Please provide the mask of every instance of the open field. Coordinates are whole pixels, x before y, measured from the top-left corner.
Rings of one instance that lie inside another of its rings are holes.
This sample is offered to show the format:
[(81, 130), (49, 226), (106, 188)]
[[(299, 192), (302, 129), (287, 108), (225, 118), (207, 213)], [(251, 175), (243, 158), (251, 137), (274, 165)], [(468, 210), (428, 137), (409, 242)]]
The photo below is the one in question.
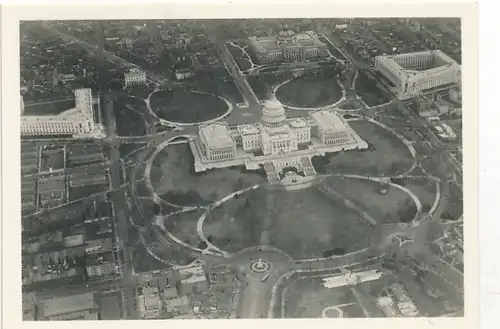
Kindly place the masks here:
[(116, 101), (113, 107), (116, 121), (117, 133), (120, 136), (140, 136), (146, 134), (146, 121), (142, 113), (144, 113), (147, 105), (142, 101), (132, 98), (128, 98), (126, 99), (121, 99)]
[[(134, 268), (136, 272), (144, 272), (170, 268), (173, 265), (185, 265), (191, 263), (195, 259), (176, 250), (160, 241), (159, 235), (165, 234), (157, 227), (151, 227), (148, 229), (143, 231), (141, 234), (150, 251), (164, 261), (161, 261), (150, 255), (150, 254), (142, 243), (138, 236), (137, 236), (130, 240), (134, 240), (133, 251)], [(133, 235), (138, 235), (137, 230)]]
[(364, 150), (357, 150), (341, 152), (332, 154), (322, 159), (312, 159), (316, 169), (320, 172), (327, 170), (333, 173), (339, 173), (369, 175), (392, 175), (399, 174), (411, 168), (413, 161), (411, 154), (406, 146), (394, 135), (385, 129), (378, 126), (367, 121), (360, 120), (349, 122), (351, 126), (365, 141), (374, 147)]
[(421, 201), (423, 210), (424, 212), (429, 210), (432, 206), (435, 200), (436, 194), (437, 192), (435, 182), (431, 180), (427, 179), (405, 179), (403, 183), (405, 187), (412, 191), (419, 199)]
[(342, 96), (342, 90), (335, 77), (311, 76), (302, 76), (282, 86), (276, 91), (276, 96), (278, 100), (285, 105), (297, 107), (320, 107), (333, 104), (340, 100)]
[(234, 198), (226, 202), (212, 211), (205, 221), (203, 227), (203, 231), (206, 237), (216, 246), (224, 250), (231, 252), (236, 252), (242, 249), (259, 244), (260, 235), (262, 228), (263, 222), (268, 215), (264, 205), (265, 197), (260, 190), (248, 192), (238, 198)]
[[(336, 190), (363, 208), (373, 217), (378, 221), (385, 224), (386, 223), (398, 222), (402, 218), (406, 218), (411, 219), (416, 211), (416, 207), (410, 196), (398, 188), (375, 182), (354, 178), (331, 177), (324, 181)], [(386, 194), (381, 193), (381, 189), (386, 189)]]
[(210, 120), (222, 115), (228, 110), (227, 105), (223, 100), (213, 95), (192, 92), (180, 89), (168, 91), (165, 90), (156, 92), (151, 97), (151, 108), (159, 117), (169, 121), (184, 123), (192, 123)]
[(167, 201), (175, 204), (184, 205), (204, 204), (213, 202), (237, 190), (266, 182), (266, 179), (255, 172), (242, 172), (242, 168), (235, 168), (217, 169), (202, 173), (194, 173), (192, 154), (187, 144), (167, 146), (154, 160), (151, 172), (151, 180), (156, 191), (160, 195)]
[(252, 89), (259, 100), (261, 101), (270, 99), (271, 91), (273, 86), (287, 80), (293, 76), (285, 74), (286, 75), (265, 75), (251, 76), (247, 76), (247, 80)]
[(133, 249), (132, 254), (134, 262), (133, 266), (136, 273), (147, 272), (162, 269), (170, 268), (170, 266), (159, 261), (154, 258), (148, 253), (146, 249), (142, 244), (138, 243)]
[(233, 251), (259, 243), (262, 232), (266, 231), (269, 237), (268, 244), (286, 252), (296, 259), (320, 257), (334, 253), (342, 254), (363, 248), (369, 245), (368, 236), (371, 228), (369, 223), (365, 222), (352, 210), (333, 201), (314, 187), (297, 191), (274, 190), (261, 188), (255, 191), (246, 193), (238, 198), (230, 200), (212, 212), (210, 219), (206, 221), (203, 228), (206, 236), (212, 235), (214, 244), (222, 248), (229, 248)]
[(288, 253), (295, 259), (327, 256), (333, 251), (340, 254), (355, 251), (368, 246), (368, 235), (371, 230), (371, 226), (350, 209), (330, 199), (321, 192), (313, 188), (296, 191), (280, 191), (273, 195), (268, 210), (272, 215), (270, 234), (270, 244)]
[(195, 80), (186, 82), (184, 85), (187, 89), (191, 90), (195, 90), (208, 93), (215, 95), (221, 96), (234, 103), (238, 103), (243, 102), (243, 98), (240, 93), (234, 81), (226, 79), (214, 82), (213, 80), (202, 77), (200, 77)]
[(166, 218), (164, 223), (167, 230), (180, 240), (195, 247), (199, 246), (201, 241), (198, 236), (197, 231), (197, 222), (202, 213), (201, 211), (190, 211), (188, 212), (182, 213), (175, 215)]
[(357, 95), (361, 97), (361, 98), (366, 104), (370, 106), (374, 106), (382, 104), (387, 102), (391, 100), (391, 95), (385, 91), (380, 88), (377, 81), (368, 77), (367, 74), (362, 71), (359, 71), (359, 74), (356, 80), (355, 85), (355, 91)]

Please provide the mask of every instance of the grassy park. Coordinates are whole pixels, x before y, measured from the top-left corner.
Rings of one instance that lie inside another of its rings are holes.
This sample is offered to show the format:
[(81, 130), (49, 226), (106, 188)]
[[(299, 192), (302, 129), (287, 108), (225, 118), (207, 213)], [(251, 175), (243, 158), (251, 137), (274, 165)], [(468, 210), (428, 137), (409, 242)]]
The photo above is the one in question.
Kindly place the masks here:
[(176, 89), (174, 90), (164, 90), (154, 93), (151, 97), (151, 107), (158, 117), (170, 121), (182, 123), (194, 123), (214, 119), (224, 114), (228, 109), (228, 105), (220, 98), (214, 95), (189, 91), (182, 89)]
[(266, 178), (256, 172), (247, 172), (242, 168), (233, 168), (217, 169), (201, 173), (195, 173), (194, 171), (192, 154), (187, 144), (167, 146), (153, 161), (151, 173), (151, 180), (156, 191), (165, 200), (172, 203), (182, 205), (194, 205), (211, 203), (237, 190), (266, 182)]
[(146, 120), (145, 115), (147, 111), (146, 107), (146, 103), (142, 100), (130, 97), (119, 97), (114, 102), (114, 106), (113, 106), (116, 123), (117, 133), (120, 136), (141, 136), (146, 134)]
[(263, 231), (268, 234), (270, 240), (265, 243), (282, 250), (297, 259), (329, 256), (333, 253), (341, 254), (357, 250), (366, 247), (369, 243), (367, 238), (370, 227), (369, 223), (365, 222), (352, 210), (332, 200), (317, 189), (313, 187), (297, 191), (290, 191), (262, 188), (245, 194), (236, 199), (231, 199), (213, 211), (210, 217), (205, 223), (203, 229), (206, 236), (212, 236), (214, 244), (223, 249), (234, 251), (253, 245), (260, 244)]
[(285, 105), (296, 107), (320, 107), (333, 104), (340, 100), (342, 96), (342, 90), (335, 76), (308, 75), (297, 78), (280, 87), (276, 92), (276, 98)]
[(390, 101), (392, 97), (389, 93), (379, 87), (378, 83), (375, 79), (368, 77), (368, 75), (362, 71), (359, 71), (359, 74), (356, 80), (355, 85), (355, 91), (358, 96), (369, 106), (374, 106), (386, 103)]
[(335, 153), (321, 158), (313, 158), (313, 164), (318, 172), (326, 172), (351, 174), (370, 175), (378, 176), (383, 175), (389, 176), (399, 174), (411, 168), (413, 161), (411, 154), (406, 145), (393, 134), (385, 129), (375, 124), (362, 120), (357, 121), (350, 121), (351, 127), (371, 146), (365, 150), (355, 150)]
[(379, 222), (384, 224), (402, 221), (408, 221), (412, 219), (416, 212), (416, 207), (414, 202), (408, 194), (398, 188), (363, 179), (338, 177), (329, 177), (325, 182), (348, 199), (354, 202)]

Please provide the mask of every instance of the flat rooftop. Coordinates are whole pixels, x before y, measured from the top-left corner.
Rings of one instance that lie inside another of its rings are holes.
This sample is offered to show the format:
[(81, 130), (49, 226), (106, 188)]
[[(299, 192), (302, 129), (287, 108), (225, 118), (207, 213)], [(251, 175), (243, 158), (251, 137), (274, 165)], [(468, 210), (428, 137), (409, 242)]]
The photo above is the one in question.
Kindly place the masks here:
[(57, 175), (59, 176), (54, 176), (42, 178), (39, 179), (39, 182), (38, 187), (39, 193), (51, 192), (60, 191), (64, 191), (65, 189), (65, 176), (63, 175)]
[(246, 125), (239, 125), (237, 128), (241, 135), (253, 135), (258, 134), (260, 133), (260, 129), (255, 125), (248, 124)]
[(71, 296), (55, 298), (46, 300), (41, 303), (41, 310), (43, 314), (43, 317), (47, 317), (87, 310), (91, 309), (95, 307), (94, 300), (94, 293), (84, 293), (86, 294), (73, 295)]
[(288, 124), (293, 128), (303, 128), (308, 126), (308, 123), (306, 119), (304, 118), (294, 118), (288, 120)]
[(200, 127), (200, 131), (201, 135), (205, 138), (206, 144), (209, 148), (214, 149), (222, 148), (226, 147), (230, 147), (234, 145), (234, 140), (232, 136), (229, 128), (227, 124), (221, 123), (214, 123), (204, 126)]
[(346, 125), (339, 115), (333, 112), (325, 110), (318, 110), (320, 111), (312, 112), (311, 117), (317, 122), (318, 126), (325, 130), (330, 129), (335, 129), (344, 128), (347, 126)]
[(280, 49), (280, 45), (287, 45), (307, 47), (308, 46), (319, 46), (325, 44), (320, 41), (312, 31), (301, 32), (296, 34), (290, 30), (285, 30), (280, 32), (276, 36), (255, 37), (251, 37), (252, 42), (256, 45), (263, 50), (269, 51), (274, 50)]
[(118, 295), (114, 294), (112, 295), (106, 296), (101, 298), (100, 301), (101, 320), (120, 320), (121, 315), (120, 306), (120, 299)]
[[(424, 51), (409, 53), (390, 55), (378, 56), (381, 58), (388, 64), (397, 65), (404, 69), (408, 71), (412, 71), (419, 72), (424, 71), (443, 66), (454, 64), (458, 64), (456, 61), (440, 50), (427, 50), (429, 51)], [(405, 64), (405, 59), (412, 58), (418, 58), (422, 59), (420, 61), (412, 62), (412, 64)]]

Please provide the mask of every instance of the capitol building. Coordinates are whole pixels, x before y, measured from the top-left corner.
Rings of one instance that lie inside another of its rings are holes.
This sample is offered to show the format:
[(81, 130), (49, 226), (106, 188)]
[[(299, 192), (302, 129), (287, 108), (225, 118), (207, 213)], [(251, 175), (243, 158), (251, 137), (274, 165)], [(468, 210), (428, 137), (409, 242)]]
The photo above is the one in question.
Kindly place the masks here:
[(308, 118), (286, 118), (285, 110), (279, 101), (275, 100), (264, 101), (260, 122), (230, 127), (224, 122), (216, 122), (200, 126), (197, 136), (190, 141), (190, 147), (194, 157), (195, 172), (200, 172), (215, 168), (220, 168), (244, 165), (249, 170), (255, 170), (263, 166), (267, 171), (271, 170), (278, 173), (286, 167), (292, 166), (311, 175), (315, 174), (311, 161), (312, 157), (337, 152), (358, 149), (364, 149), (368, 147), (367, 143), (351, 128), (346, 120), (334, 110), (318, 110), (310, 114)]

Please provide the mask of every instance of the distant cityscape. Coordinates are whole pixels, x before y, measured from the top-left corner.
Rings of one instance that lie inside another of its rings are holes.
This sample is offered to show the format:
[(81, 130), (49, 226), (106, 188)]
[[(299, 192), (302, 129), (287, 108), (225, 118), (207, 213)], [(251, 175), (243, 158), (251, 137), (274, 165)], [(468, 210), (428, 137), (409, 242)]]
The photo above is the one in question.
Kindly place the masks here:
[(461, 27), (459, 18), (325, 18), (319, 19), (35, 21), (20, 22), (20, 63), (22, 262), (23, 321), (151, 319), (462, 317), (464, 313)]

